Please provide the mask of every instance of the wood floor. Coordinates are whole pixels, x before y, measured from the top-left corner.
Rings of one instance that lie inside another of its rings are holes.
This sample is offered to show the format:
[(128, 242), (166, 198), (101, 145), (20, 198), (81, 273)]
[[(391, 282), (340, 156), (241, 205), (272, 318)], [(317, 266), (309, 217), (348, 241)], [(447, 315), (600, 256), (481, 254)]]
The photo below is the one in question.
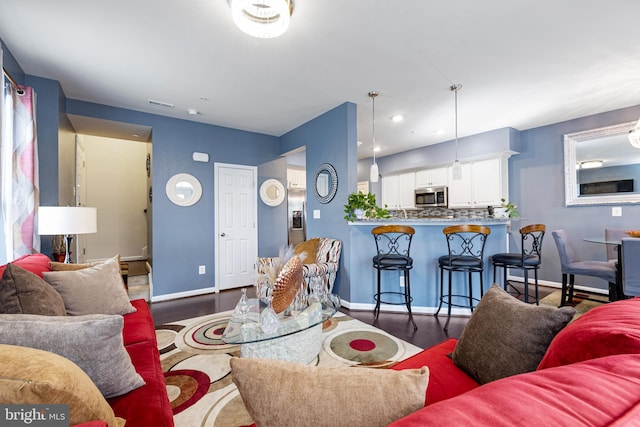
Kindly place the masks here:
[[(446, 311), (442, 312), (438, 318), (432, 315), (413, 314), (418, 328), (414, 332), (413, 325), (409, 322), (407, 313), (393, 313), (381, 312), (375, 324), (373, 311), (359, 311), (342, 308), (340, 311), (352, 317), (377, 327), (396, 337), (411, 343), (421, 348), (426, 348), (436, 344), (449, 337), (458, 338), (467, 323), (468, 318), (451, 316), (448, 331), (444, 331), (443, 327), (446, 321)], [(241, 289), (234, 289), (211, 294), (163, 302), (151, 303), (151, 310), (155, 325), (165, 324), (174, 321), (233, 309), (240, 297)], [(540, 299), (556, 289), (540, 286)], [(248, 287), (248, 297), (255, 296), (254, 287)], [(521, 291), (522, 283), (513, 282), (514, 286)]]

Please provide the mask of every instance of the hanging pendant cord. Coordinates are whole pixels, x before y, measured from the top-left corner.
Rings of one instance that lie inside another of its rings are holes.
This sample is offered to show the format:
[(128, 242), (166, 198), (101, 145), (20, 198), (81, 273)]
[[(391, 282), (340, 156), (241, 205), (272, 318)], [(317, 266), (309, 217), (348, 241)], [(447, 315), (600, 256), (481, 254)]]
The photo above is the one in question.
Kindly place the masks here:
[(373, 138), (372, 136), (373, 144), (373, 163), (375, 163), (376, 157), (375, 153), (376, 153), (375, 129), (375, 99), (378, 95), (378, 92), (372, 91), (368, 93), (368, 95), (372, 100), (372, 112), (373, 116), (372, 125), (372, 130)]
[(457, 96), (458, 90), (463, 86), (459, 84), (455, 84), (450, 87), (450, 91), (454, 91), (455, 107), (455, 159), (457, 162), (458, 158), (458, 109)]

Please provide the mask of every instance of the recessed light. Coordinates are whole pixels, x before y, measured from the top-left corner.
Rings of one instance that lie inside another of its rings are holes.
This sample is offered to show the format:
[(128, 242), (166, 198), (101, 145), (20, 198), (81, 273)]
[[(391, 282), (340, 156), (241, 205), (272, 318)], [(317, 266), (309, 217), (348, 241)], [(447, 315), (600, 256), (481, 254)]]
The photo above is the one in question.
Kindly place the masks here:
[(587, 169), (596, 168), (602, 167), (604, 161), (600, 160), (591, 160), (589, 161), (584, 161), (580, 163), (580, 167), (583, 169)]
[(138, 138), (141, 136), (138, 134), (132, 134), (133, 137)]
[(357, 141), (357, 146), (359, 146), (363, 145), (363, 142), (361, 141)]
[(435, 133), (433, 134), (437, 135), (441, 135), (445, 133), (445, 130), (443, 129), (439, 129), (433, 132)]
[(394, 123), (398, 123), (403, 121), (404, 120), (404, 116), (402, 115), (395, 115), (391, 117), (391, 119)]
[(375, 152), (379, 152), (381, 151), (381, 147), (379, 146), (375, 146), (373, 150)]
[(192, 108), (188, 109), (187, 110), (187, 114), (192, 115), (198, 115), (199, 113), (200, 112), (196, 109)]

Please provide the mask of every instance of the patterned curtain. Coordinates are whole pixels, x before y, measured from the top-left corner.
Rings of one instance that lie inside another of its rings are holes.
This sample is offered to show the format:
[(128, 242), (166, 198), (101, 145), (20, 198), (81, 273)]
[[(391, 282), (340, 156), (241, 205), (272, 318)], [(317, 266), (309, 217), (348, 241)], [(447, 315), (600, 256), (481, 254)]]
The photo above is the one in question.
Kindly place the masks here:
[(31, 87), (21, 87), (20, 92), (10, 84), (5, 84), (4, 91), (2, 147), (0, 157), (2, 208), (3, 231), (5, 246), (4, 254), (6, 258), (5, 262), (40, 250), (40, 239), (36, 229), (37, 209), (39, 202), (39, 190), (37, 144), (35, 114), (35, 93)]

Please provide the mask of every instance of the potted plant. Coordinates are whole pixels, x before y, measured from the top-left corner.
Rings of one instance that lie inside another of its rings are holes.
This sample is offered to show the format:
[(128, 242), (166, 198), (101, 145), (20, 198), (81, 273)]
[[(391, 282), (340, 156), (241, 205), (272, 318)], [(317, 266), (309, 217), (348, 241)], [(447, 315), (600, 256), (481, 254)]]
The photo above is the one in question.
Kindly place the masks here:
[(344, 205), (344, 212), (347, 214), (344, 218), (348, 221), (352, 221), (356, 219), (361, 219), (365, 218), (369, 219), (382, 218), (389, 218), (390, 215), (386, 207), (382, 208), (377, 206), (376, 201), (375, 194), (369, 193), (365, 194), (360, 191), (356, 193), (351, 193), (348, 197), (347, 204)]
[(517, 209), (517, 205), (506, 201), (506, 199), (502, 198), (501, 201), (502, 202), (499, 208), (496, 208), (495, 216), (499, 218), (501, 217), (506, 218), (518, 218), (520, 215)]

